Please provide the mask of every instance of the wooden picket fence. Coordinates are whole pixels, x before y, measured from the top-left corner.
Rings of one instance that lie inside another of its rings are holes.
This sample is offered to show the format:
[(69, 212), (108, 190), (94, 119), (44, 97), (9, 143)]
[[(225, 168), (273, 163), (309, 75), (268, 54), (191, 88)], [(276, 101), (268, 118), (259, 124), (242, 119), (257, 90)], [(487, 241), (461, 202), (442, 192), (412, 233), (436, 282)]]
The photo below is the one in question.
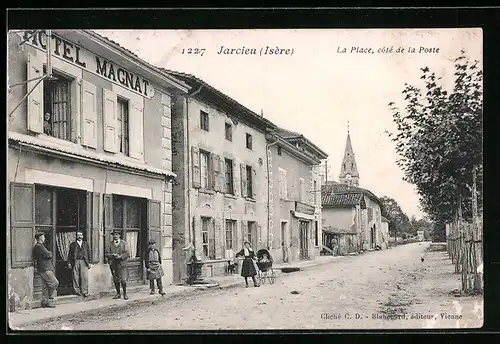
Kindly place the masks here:
[(454, 221), (451, 225), (449, 233), (447, 237), (447, 247), (448, 253), (455, 267), (455, 273), (461, 273), (462, 277), (462, 292), (475, 293), (483, 291), (483, 277), (482, 273), (478, 271), (478, 267), (483, 263), (483, 252), (482, 225), (472, 223), (468, 223), (464, 221)]

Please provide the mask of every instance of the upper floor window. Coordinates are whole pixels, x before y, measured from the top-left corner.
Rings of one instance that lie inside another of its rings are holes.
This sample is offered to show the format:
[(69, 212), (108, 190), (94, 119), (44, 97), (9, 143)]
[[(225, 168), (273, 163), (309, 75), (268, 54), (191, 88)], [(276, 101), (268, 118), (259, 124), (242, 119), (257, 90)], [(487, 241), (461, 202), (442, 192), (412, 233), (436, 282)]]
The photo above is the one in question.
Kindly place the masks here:
[(200, 126), (202, 130), (209, 131), (209, 115), (207, 112), (200, 110)]
[(247, 193), (247, 197), (253, 197), (254, 191), (256, 190), (253, 190), (254, 185), (253, 184), (253, 175), (252, 166), (247, 165), (246, 168), (246, 181)]
[(53, 74), (54, 79), (47, 79), (43, 81), (44, 85), (44, 104), (43, 109), (44, 115), (43, 132), (47, 135), (66, 140), (71, 140), (71, 125), (72, 121), (71, 114), (71, 84), (72, 80), (54, 72)]
[(277, 152), (278, 156), (281, 156), (282, 155), (282, 151), (281, 147), (277, 147)]
[(234, 194), (234, 190), (233, 161), (230, 159), (225, 158), (225, 188), (224, 192), (228, 194)]
[(313, 203), (315, 206), (318, 202), (317, 200), (318, 198), (318, 193), (319, 193), (317, 189), (317, 181), (313, 181)]
[(283, 199), (287, 199), (287, 192), (288, 194), (287, 187), (287, 171), (281, 168), (279, 168), (279, 190), (280, 198)]
[(129, 101), (123, 98), (119, 97), (117, 99), (117, 110), (118, 134), (118, 138), (119, 152), (120, 152), (127, 156), (129, 155)]
[(373, 217), (373, 208), (369, 207), (368, 207), (367, 211), (368, 217), (368, 222), (372, 221)]
[(204, 151), (200, 151), (200, 166), (201, 184), (201, 188), (206, 189), (210, 188), (209, 187), (209, 153)]
[(228, 123), (225, 123), (225, 139), (229, 141), (232, 141), (232, 125)]
[(252, 135), (247, 133), (246, 136), (246, 148), (252, 150)]

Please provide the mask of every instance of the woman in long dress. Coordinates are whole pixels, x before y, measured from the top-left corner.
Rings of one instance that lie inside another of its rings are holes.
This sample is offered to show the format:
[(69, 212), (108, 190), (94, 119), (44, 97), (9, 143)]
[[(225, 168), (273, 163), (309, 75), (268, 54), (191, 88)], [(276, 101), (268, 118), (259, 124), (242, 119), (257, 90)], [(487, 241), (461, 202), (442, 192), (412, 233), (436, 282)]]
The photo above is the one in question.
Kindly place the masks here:
[(255, 287), (260, 287), (256, 280), (257, 271), (255, 259), (257, 258), (249, 242), (245, 241), (243, 247), (244, 245), (243, 249), (236, 253), (236, 258), (240, 256), (244, 257), (241, 272), (241, 276), (245, 278), (246, 287), (249, 287), (248, 281), (248, 277), (252, 278)]

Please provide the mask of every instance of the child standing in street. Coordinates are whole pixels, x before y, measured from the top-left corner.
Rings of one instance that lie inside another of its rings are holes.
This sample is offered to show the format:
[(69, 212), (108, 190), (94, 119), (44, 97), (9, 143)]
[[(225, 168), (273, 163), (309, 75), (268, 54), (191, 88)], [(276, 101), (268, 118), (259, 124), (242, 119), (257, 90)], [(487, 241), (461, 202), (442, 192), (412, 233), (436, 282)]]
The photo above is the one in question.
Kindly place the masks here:
[(150, 293), (151, 295), (155, 294), (155, 287), (154, 282), (156, 279), (158, 289), (161, 296), (165, 295), (163, 288), (162, 281), (162, 277), (164, 274), (161, 263), (162, 262), (159, 250), (155, 247), (155, 241), (151, 239), (149, 242), (149, 247), (148, 251), (146, 255), (145, 265), (147, 270), (147, 278), (150, 282)]

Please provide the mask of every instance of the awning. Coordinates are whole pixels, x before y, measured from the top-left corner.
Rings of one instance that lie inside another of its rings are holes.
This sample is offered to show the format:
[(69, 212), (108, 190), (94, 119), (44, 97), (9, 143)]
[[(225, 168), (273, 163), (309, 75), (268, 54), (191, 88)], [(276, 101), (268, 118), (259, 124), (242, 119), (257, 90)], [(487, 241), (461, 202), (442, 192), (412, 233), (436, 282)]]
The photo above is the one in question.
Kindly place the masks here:
[(20, 133), (9, 131), (9, 139), (27, 146), (32, 146), (39, 150), (44, 150), (58, 153), (64, 155), (69, 155), (73, 158), (78, 158), (82, 160), (87, 160), (104, 163), (109, 163), (118, 165), (137, 170), (140, 170), (155, 174), (173, 177), (178, 177), (174, 173), (168, 170), (156, 168), (140, 162), (135, 162), (121, 158), (106, 155), (98, 153), (85, 149), (81, 146), (71, 142), (57, 142), (57, 140), (50, 137), (44, 139), (37, 137)]
[(315, 220), (315, 215), (311, 215), (294, 211), (292, 210), (291, 212), (293, 216), (298, 217), (296, 218), (301, 218), (309, 220)]

